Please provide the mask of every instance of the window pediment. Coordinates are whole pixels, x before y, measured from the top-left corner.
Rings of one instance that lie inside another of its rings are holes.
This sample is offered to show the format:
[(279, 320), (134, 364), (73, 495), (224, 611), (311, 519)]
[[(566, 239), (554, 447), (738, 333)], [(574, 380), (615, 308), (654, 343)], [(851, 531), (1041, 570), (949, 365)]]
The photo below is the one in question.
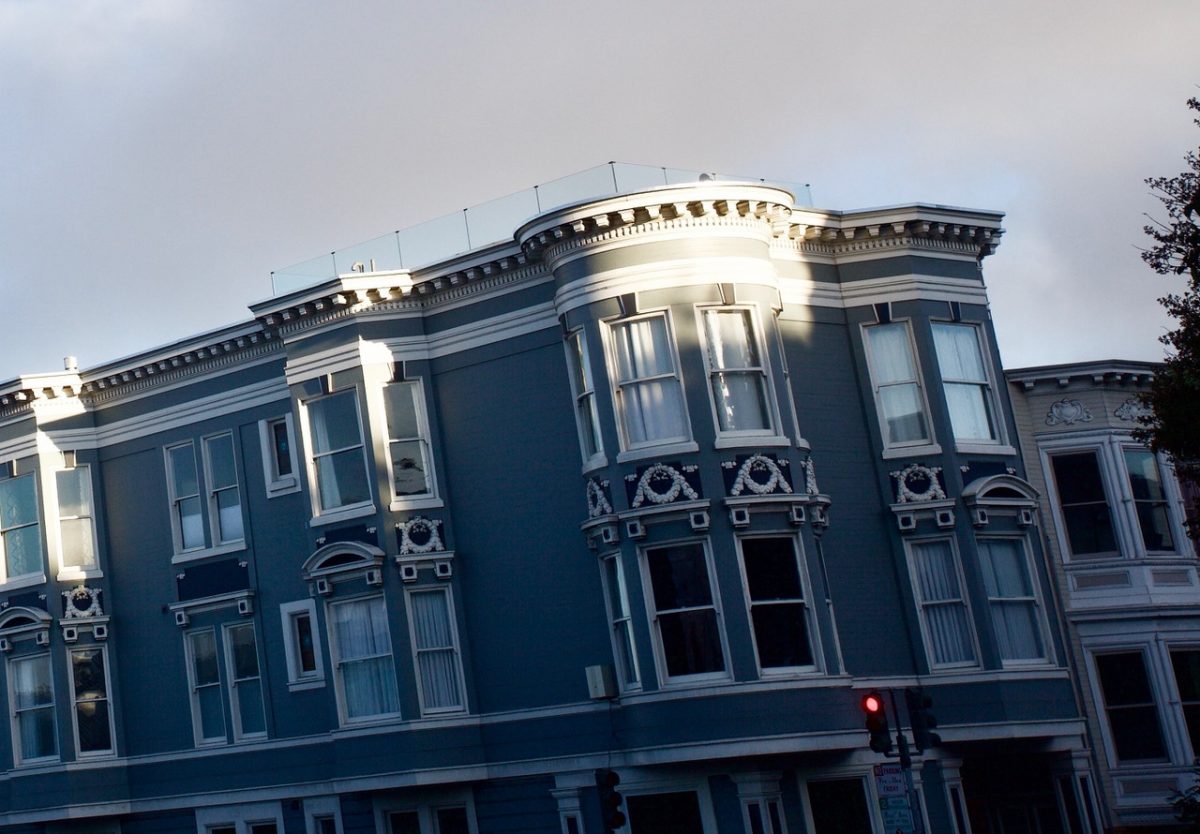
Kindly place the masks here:
[(985, 505), (993, 507), (999, 506), (1024, 507), (1031, 508), (1036, 506), (1039, 496), (1037, 490), (1028, 482), (1014, 475), (998, 474), (977, 479), (966, 486), (962, 493), (962, 497), (967, 506)]
[(315, 551), (303, 564), (301, 575), (303, 579), (308, 580), (334, 575), (368, 570), (382, 565), (385, 556), (384, 551), (374, 545), (353, 541), (345, 541), (327, 544)]

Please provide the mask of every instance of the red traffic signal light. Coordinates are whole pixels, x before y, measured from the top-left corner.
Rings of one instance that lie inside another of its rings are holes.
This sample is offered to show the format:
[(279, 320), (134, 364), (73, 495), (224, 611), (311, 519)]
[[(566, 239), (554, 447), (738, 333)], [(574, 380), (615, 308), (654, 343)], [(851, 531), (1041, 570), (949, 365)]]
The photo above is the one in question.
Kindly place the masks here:
[(872, 692), (862, 697), (862, 708), (869, 716), (873, 715), (882, 714), (884, 707), (881, 696), (877, 693)]
[(861, 707), (866, 715), (865, 725), (870, 734), (869, 746), (873, 751), (887, 755), (891, 753), (893, 745), (884, 701), (882, 695), (877, 691), (873, 691), (864, 695), (861, 700)]

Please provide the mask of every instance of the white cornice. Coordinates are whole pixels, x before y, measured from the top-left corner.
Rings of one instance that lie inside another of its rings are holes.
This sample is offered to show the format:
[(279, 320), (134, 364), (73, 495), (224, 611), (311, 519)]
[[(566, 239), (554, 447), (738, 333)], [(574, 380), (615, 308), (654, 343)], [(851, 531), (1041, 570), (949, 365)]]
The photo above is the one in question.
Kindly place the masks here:
[(1089, 362), (1070, 363), (1006, 370), (1005, 377), (1010, 383), (1020, 385), (1027, 391), (1031, 391), (1039, 384), (1049, 384), (1063, 389), (1073, 382), (1087, 382), (1094, 386), (1140, 386), (1148, 383), (1163, 364), (1154, 362), (1109, 359)]

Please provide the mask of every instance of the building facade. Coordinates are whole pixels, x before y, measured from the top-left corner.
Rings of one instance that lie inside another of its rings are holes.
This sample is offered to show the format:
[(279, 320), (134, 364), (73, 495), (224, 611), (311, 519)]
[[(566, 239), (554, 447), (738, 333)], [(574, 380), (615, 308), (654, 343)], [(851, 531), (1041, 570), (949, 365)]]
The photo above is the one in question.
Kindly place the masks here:
[(1137, 399), (1157, 367), (1146, 362), (1106, 361), (1014, 370), (1007, 373), (1030, 480), (1043, 496), (1043, 511), (1050, 522), (1046, 543), (1062, 599), (1074, 663), (1080, 674), (1080, 696), (1087, 714), (1107, 816), (1114, 827), (1151, 829), (1174, 822), (1168, 803), (1173, 791), (1184, 791), (1196, 782), (1192, 764), (1200, 752), (1200, 585), (1193, 542), (1185, 535), (1183, 494), (1170, 462), (1133, 440), (1131, 433), (1144, 409)]
[[(1098, 831), (1088, 746), (1045, 562), (1036, 490), (1026, 478), (988, 311), (980, 264), (1001, 238), (999, 213), (923, 205), (853, 212), (797, 209), (788, 193), (758, 184), (704, 182), (605, 197), (546, 211), (515, 229), (511, 239), (415, 271), (353, 272), (255, 304), (247, 321), (96, 368), (22, 377), (0, 386), (0, 654), (10, 732), (0, 734), (0, 825), (6, 830), (328, 834), (597, 833), (605, 830), (595, 771), (616, 771), (629, 834), (931, 831), (958, 834)], [(930, 698), (941, 741), (912, 756), (911, 780), (868, 744), (861, 698), (880, 692), (895, 727), (910, 725), (904, 690)]]

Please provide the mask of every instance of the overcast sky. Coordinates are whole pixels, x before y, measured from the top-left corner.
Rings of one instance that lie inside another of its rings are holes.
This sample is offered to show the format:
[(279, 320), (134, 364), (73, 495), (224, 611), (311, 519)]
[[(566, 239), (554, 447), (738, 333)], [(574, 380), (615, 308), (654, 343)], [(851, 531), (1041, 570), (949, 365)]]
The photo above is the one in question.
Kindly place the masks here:
[(1194, 0), (852, 2), (690, 0), (361, 2), (323, 4), (293, 0), (0, 0), (0, 380), (59, 368), (68, 353), (87, 367), (249, 316), (247, 305), (270, 295), (270, 270), (606, 161), (617, 160), (810, 182), (817, 207), (845, 209), (918, 201), (1003, 210), (1007, 235), (984, 269), (1006, 367), (1103, 358), (1160, 359), (1166, 319), (1154, 299), (1175, 286), (1141, 264), (1143, 213), (1156, 209), (1143, 178), (1177, 173), (1200, 138), (1183, 103), (1200, 92), (1200, 4)]

